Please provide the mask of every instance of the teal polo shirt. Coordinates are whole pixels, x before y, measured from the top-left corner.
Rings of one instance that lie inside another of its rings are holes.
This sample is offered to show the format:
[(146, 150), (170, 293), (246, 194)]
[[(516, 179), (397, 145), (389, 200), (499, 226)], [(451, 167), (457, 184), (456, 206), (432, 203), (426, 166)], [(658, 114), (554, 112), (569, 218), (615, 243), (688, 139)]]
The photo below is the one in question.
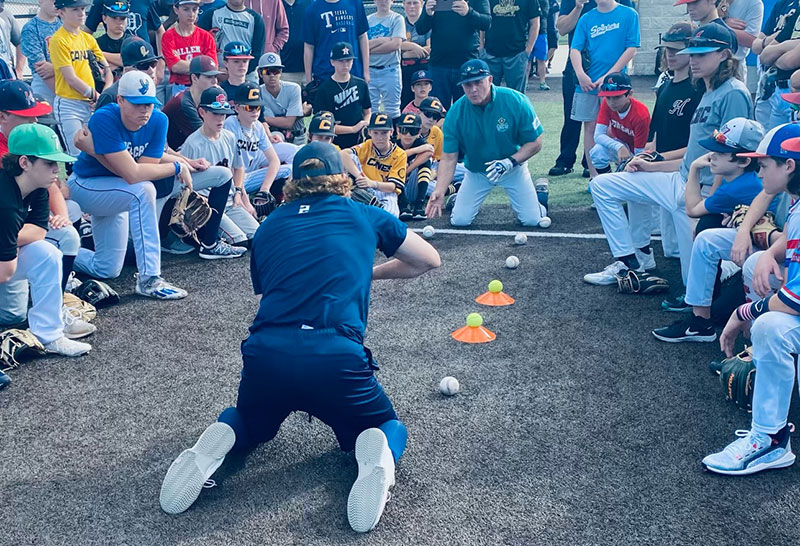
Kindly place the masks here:
[(487, 162), (507, 158), (516, 152), (522, 145), (537, 140), (543, 131), (540, 121), (527, 97), (517, 91), (503, 87), (498, 87), (493, 84), (491, 89), (492, 99), (484, 106), (474, 106), (465, 95), (457, 101), (446, 115), (443, 130), (444, 136), (443, 153), (463, 153), (466, 169), (476, 173), (485, 173)]

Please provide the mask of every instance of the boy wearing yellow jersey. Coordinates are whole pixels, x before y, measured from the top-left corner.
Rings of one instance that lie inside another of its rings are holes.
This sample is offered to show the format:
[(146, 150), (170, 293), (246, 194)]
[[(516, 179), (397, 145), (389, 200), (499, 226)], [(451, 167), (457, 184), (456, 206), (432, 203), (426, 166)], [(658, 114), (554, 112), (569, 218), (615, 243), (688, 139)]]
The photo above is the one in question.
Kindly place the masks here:
[(62, 21), (62, 27), (51, 36), (49, 43), (49, 49), (55, 75), (55, 90), (54, 113), (61, 128), (68, 154), (76, 156), (81, 152), (75, 146), (73, 140), (75, 135), (88, 120), (98, 97), (90, 63), (90, 57), (94, 56), (103, 71), (106, 87), (113, 83), (113, 76), (94, 37), (80, 29), (85, 23), (87, 6), (91, 5), (91, 0), (55, 0), (55, 6)]

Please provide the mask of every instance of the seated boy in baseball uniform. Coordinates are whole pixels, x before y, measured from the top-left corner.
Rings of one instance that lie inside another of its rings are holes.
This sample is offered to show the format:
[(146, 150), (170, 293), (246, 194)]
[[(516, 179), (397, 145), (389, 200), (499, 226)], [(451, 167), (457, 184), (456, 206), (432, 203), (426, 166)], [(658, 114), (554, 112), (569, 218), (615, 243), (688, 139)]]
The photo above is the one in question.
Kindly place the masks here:
[(420, 136), (421, 124), (421, 117), (413, 113), (403, 113), (397, 127), (398, 132), (397, 145), (405, 151), (407, 156), (406, 181), (403, 192), (400, 196), (400, 220), (422, 220), (427, 219), (425, 212), (425, 202), (429, 185), (432, 179), (431, 160), (433, 153), (433, 146), (426, 142), (424, 138)]

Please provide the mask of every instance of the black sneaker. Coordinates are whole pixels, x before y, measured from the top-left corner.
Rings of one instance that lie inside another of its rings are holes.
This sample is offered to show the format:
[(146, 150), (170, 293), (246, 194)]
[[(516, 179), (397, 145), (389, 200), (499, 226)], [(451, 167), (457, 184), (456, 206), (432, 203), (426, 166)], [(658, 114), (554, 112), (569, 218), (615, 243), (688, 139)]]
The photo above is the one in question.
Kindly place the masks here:
[(410, 208), (404, 208), (400, 213), (398, 218), (402, 221), (407, 221), (412, 219), (413, 218), (413, 214)]
[(573, 168), (562, 166), (557, 164), (548, 171), (549, 176), (560, 176), (569, 174), (573, 172)]
[(667, 299), (662, 301), (661, 308), (669, 312), (691, 312), (693, 307), (685, 302), (685, 295), (681, 295), (676, 298)]
[(425, 220), (428, 218), (425, 211), (425, 207), (423, 205), (419, 205), (419, 206), (414, 207), (413, 214), (413, 220)]
[(585, 178), (590, 178), (590, 173), (588, 168), (584, 168), (583, 170), (582, 177)]
[(672, 325), (651, 331), (654, 337), (662, 341), (674, 343), (683, 342), (712, 342), (716, 340), (717, 336), (713, 325), (710, 320), (692, 314), (691, 317), (674, 322)]

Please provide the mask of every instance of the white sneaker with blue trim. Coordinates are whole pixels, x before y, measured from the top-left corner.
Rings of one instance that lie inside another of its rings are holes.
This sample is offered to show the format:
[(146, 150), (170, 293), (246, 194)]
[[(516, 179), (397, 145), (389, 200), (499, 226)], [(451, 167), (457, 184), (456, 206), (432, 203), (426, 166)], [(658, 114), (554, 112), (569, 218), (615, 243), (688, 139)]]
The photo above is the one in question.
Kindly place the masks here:
[(795, 461), (795, 456), (791, 450), (790, 439), (790, 432), (795, 428), (790, 424), (773, 436), (750, 430), (737, 430), (736, 434), (739, 438), (727, 446), (723, 451), (706, 456), (702, 461), (708, 470), (717, 473), (729, 475), (746, 475), (756, 473), (764, 470), (790, 467)]
[(363, 533), (371, 531), (377, 524), (390, 497), (389, 489), (395, 484), (395, 463), (385, 435), (381, 429), (371, 428), (360, 433), (356, 441), (355, 456), (358, 463), (358, 476), (349, 494), (347, 508), (348, 520), (352, 528), (357, 532)]

